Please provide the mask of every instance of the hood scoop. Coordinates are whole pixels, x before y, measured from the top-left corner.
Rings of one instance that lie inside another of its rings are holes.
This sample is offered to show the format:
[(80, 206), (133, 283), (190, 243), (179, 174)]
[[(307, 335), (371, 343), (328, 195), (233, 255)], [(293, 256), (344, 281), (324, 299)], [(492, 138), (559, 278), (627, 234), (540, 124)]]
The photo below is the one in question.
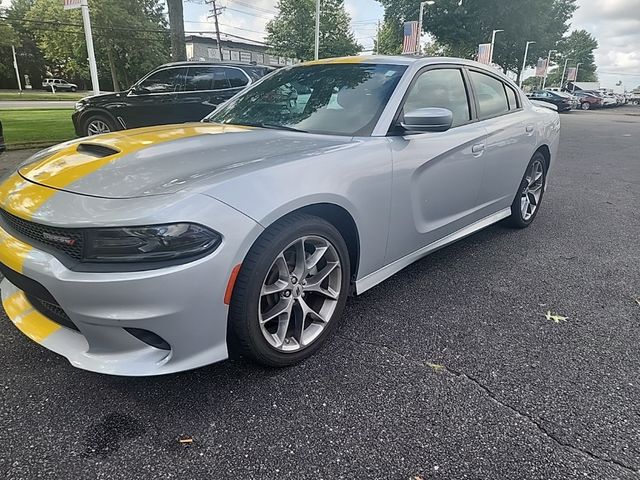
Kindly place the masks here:
[(79, 143), (76, 150), (79, 154), (80, 153), (98, 158), (103, 158), (111, 156), (120, 153), (120, 150), (107, 146), (98, 144), (90, 143)]

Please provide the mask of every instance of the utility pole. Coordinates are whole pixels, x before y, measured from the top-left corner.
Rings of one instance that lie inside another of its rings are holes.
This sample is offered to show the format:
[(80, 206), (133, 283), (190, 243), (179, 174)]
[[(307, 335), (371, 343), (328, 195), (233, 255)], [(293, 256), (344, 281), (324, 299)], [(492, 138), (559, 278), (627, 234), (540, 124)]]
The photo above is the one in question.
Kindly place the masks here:
[(206, 3), (212, 5), (209, 18), (213, 17), (216, 30), (216, 37), (220, 61), (224, 61), (221, 42), (220, 32), (218, 20), (218, 15), (222, 14), (223, 8), (218, 9), (216, 5), (216, 0), (206, 0)]
[(82, 0), (81, 8), (88, 55), (91, 79), (94, 95), (99, 95), (100, 93), (99, 81), (92, 34), (88, 3), (88, 0)]
[(316, 5), (315, 28), (315, 38), (314, 57), (315, 61), (319, 59), (319, 51), (320, 29), (320, 4), (321, 0), (316, 0)]
[(526, 67), (528, 54), (530, 45), (537, 43), (538, 42), (532, 41), (527, 41), (524, 56), (522, 71), (521, 70), (520, 76), (519, 87), (522, 88), (524, 79), (523, 80), (524, 74)]
[(17, 60), (15, 48), (12, 44), (12, 46), (13, 62), (17, 80), (19, 92), (22, 93), (22, 87), (20, 75)]
[(550, 59), (552, 54), (557, 52), (557, 50), (550, 50), (548, 54), (547, 60), (546, 63), (545, 73), (543, 78), (542, 89), (543, 90), (545, 89), (550, 65)]
[(496, 30), (493, 30), (492, 35), (491, 48), (490, 59), (489, 64), (492, 65), (493, 63), (494, 51), (496, 34), (502, 32), (504, 32), (504, 30), (500, 29)]
[(377, 30), (376, 39), (375, 50), (374, 54), (378, 55), (379, 54), (380, 46), (380, 30), (381, 26), (380, 24), (380, 20), (378, 20), (377, 25)]
[(424, 9), (426, 5), (433, 5), (436, 1), (430, 0), (420, 2), (419, 20), (418, 25), (418, 55), (422, 54), (422, 45), (423, 29), (423, 25)]
[(561, 80), (560, 86), (561, 92), (562, 90), (564, 85), (564, 81), (566, 73), (568, 63), (570, 59), (568, 58), (567, 58), (564, 65), (563, 72)]

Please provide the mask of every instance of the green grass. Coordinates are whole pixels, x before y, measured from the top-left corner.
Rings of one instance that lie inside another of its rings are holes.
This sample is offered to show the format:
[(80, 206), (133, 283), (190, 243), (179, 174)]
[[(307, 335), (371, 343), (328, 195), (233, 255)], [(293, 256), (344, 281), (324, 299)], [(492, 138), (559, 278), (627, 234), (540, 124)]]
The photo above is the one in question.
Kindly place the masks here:
[(75, 137), (75, 133), (71, 119), (72, 109), (28, 109), (14, 110), (0, 109), (0, 120), (3, 125), (5, 141), (9, 149), (18, 149), (50, 145), (71, 139)]
[(30, 91), (24, 91), (21, 95), (18, 91), (6, 90), (0, 90), (0, 101), (71, 101), (78, 100), (92, 94), (89, 92), (59, 92), (55, 94), (50, 92), (34, 90)]

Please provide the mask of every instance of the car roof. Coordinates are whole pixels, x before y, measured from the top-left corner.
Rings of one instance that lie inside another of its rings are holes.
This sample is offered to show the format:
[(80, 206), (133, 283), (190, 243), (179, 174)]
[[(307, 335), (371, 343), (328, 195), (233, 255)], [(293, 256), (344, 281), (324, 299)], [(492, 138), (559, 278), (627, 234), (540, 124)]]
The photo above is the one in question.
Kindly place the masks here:
[(415, 55), (398, 55), (394, 56), (378, 55), (360, 55), (362, 56), (339, 57), (316, 60), (302, 63), (298, 65), (331, 64), (379, 64), (402, 65), (412, 65), (417, 64), (421, 66), (425, 65), (445, 63), (450, 63), (478, 67), (497, 72), (499, 71), (486, 65), (470, 60), (460, 58), (448, 57), (427, 57)]
[(258, 64), (251, 64), (228, 62), (199, 61), (182, 61), (180, 62), (172, 62), (168, 63), (158, 66), (155, 70), (167, 67), (194, 66), (229, 66), (243, 68), (260, 68), (275, 69), (271, 66), (262, 65)]

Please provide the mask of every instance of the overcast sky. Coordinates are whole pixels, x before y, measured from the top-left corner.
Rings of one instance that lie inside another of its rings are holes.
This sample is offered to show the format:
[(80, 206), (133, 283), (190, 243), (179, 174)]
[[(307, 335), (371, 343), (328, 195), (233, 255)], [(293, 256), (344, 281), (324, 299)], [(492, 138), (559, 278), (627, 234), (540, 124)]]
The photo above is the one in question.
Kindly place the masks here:
[[(572, 29), (586, 29), (598, 39), (600, 47), (596, 53), (599, 76), (603, 86), (611, 88), (621, 80), (630, 90), (640, 85), (640, 0), (578, 0), (579, 8), (572, 22)], [(220, 18), (221, 31), (257, 40), (263, 40), (266, 22), (275, 15), (276, 0), (219, 0), (220, 6), (227, 7)], [(376, 30), (376, 22), (383, 17), (383, 9), (376, 0), (345, 0), (345, 5), (353, 20), (352, 27), (359, 42), (367, 49), (372, 49)], [(185, 0), (185, 30), (193, 30), (214, 32), (212, 21), (207, 19), (208, 8), (204, 4), (204, 0)], [(1, 0), (4, 6), (11, 0)]]

